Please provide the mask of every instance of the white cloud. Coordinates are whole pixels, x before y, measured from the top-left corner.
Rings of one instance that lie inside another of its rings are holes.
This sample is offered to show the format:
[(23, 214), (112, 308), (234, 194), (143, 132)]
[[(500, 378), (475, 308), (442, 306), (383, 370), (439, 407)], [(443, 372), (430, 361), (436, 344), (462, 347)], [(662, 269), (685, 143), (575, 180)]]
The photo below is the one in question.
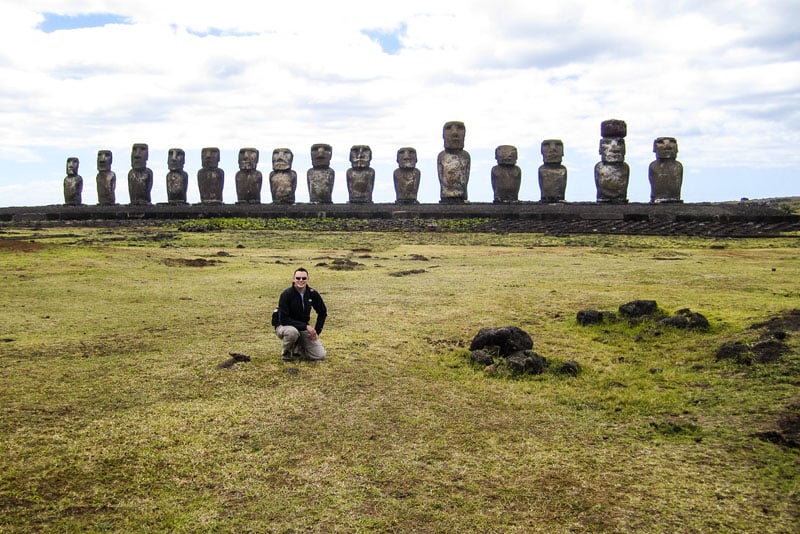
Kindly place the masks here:
[[(187, 171), (194, 174), (202, 146), (218, 146), (233, 153), (241, 146), (257, 146), (265, 155), (278, 145), (295, 150), (295, 168), (302, 177), (309, 163), (308, 148), (313, 142), (330, 142), (342, 190), (350, 144), (371, 144), (383, 202), (394, 200), (390, 182), (397, 147), (417, 146), (424, 180), (432, 181), (427, 202), (438, 202), (434, 160), (442, 145), (441, 125), (449, 119), (467, 123), (467, 149), (475, 153), (472, 183), (484, 198), (469, 193), (472, 200), (484, 201), (493, 152), (498, 144), (518, 145), (524, 180), (535, 183), (541, 139), (563, 138), (570, 175), (567, 198), (593, 198), (592, 168), (598, 158), (599, 122), (612, 116), (629, 122), (628, 158), (640, 181), (652, 154), (652, 138), (663, 135), (677, 136), (685, 168), (726, 168), (746, 157), (748, 165), (800, 169), (799, 137), (800, 40), (791, 23), (795, 2), (592, 2), (573, 0), (558, 2), (409, 1), (387, 10), (381, 3), (358, 1), (253, 4), (243, 0), (225, 2), (49, 0), (30, 2), (11, 0), (4, 5), (5, 30), (0, 36), (0, 163), (41, 157), (41, 165), (60, 173), (69, 151), (119, 147), (114, 170), (122, 177), (132, 142), (149, 142), (153, 155), (177, 145), (187, 150)], [(37, 29), (47, 14), (74, 16), (107, 13), (130, 23), (47, 32)], [(389, 56), (364, 31), (396, 32), (402, 48)], [(6, 176), (1, 204), (14, 204), (16, 187)], [(742, 146), (753, 138), (757, 148), (743, 154)], [(536, 200), (537, 187), (529, 186), (527, 200)], [(235, 174), (235, 158), (225, 170)], [(786, 194), (799, 193), (789, 182)], [(270, 161), (262, 156), (262, 172)]]

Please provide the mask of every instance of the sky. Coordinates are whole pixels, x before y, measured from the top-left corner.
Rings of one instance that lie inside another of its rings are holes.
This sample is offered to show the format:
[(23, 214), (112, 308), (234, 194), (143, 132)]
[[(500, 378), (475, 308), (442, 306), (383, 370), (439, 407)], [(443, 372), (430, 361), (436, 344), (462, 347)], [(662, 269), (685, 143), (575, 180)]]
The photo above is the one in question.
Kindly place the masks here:
[(543, 139), (562, 139), (568, 173), (566, 201), (583, 202), (596, 200), (593, 168), (599, 158), (600, 123), (608, 118), (627, 121), (626, 160), (630, 167), (629, 201), (648, 202), (651, 194), (647, 173), (655, 137), (675, 136), (684, 170), (682, 197), (685, 202), (712, 202), (800, 195), (800, 34), (796, 28), (800, 7), (798, 0), (607, 1), (457, 0), (255, 2), (247, 0), (0, 0), (0, 207), (62, 204), (66, 158), (79, 157), (84, 204), (96, 204), (96, 154), (101, 149), (113, 150), (117, 202), (128, 203), (127, 177), (133, 143), (148, 143), (154, 179), (152, 202), (166, 202), (167, 150), (185, 149), (190, 202), (200, 202), (196, 177), (202, 147), (219, 147), (226, 178), (223, 201), (234, 204), (238, 149), (257, 147), (264, 180), (261, 202), (271, 202), (268, 183), (273, 148), (290, 147), (298, 177), (297, 202), (308, 202), (306, 171), (311, 167), (310, 148), (315, 142), (333, 145), (334, 203), (347, 203), (346, 173), (351, 145), (370, 145), (376, 174), (373, 202), (394, 202), (393, 176), (398, 148), (411, 146), (417, 149), (422, 177), (418, 200), (435, 204), (441, 199), (435, 159), (443, 148), (442, 127), (448, 120), (466, 123), (466, 149), (473, 159), (467, 193), (471, 202), (493, 201), (490, 177), (497, 145), (516, 145), (523, 177), (519, 200), (538, 201), (541, 196), (537, 176)]

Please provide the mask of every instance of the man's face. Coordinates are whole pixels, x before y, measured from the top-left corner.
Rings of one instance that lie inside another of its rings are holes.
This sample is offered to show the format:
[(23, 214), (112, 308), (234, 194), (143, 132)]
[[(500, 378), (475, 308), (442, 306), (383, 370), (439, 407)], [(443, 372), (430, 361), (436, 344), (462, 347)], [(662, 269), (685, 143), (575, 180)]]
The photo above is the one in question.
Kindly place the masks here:
[(625, 150), (625, 144), (624, 139), (618, 138), (603, 138), (600, 143), (600, 153), (602, 157), (602, 161), (608, 163), (624, 162)]
[(369, 167), (372, 156), (371, 149), (365, 145), (356, 145), (351, 148), (350, 155), (350, 159), (353, 169), (365, 169)]
[(288, 148), (278, 148), (273, 151), (272, 162), (273, 170), (278, 171), (283, 171), (291, 169), (293, 160), (293, 153)]
[(306, 288), (308, 281), (308, 273), (304, 271), (295, 271), (293, 278), (293, 284), (295, 288), (302, 291)]
[(464, 148), (465, 136), (465, 126), (462, 122), (453, 121), (445, 123), (443, 130), (444, 148), (451, 149), (460, 150)]
[(147, 163), (148, 157), (148, 148), (146, 144), (137, 143), (132, 146), (131, 160), (132, 168), (137, 169), (141, 169), (145, 168)]
[(185, 160), (185, 152), (180, 149), (170, 149), (168, 153), (168, 169), (172, 171), (178, 170), (182, 170), (184, 168)]
[(311, 147), (311, 153), (312, 165), (315, 167), (329, 167), (332, 155), (332, 148), (328, 145), (316, 144)]
[(404, 148), (397, 151), (397, 161), (400, 168), (407, 169), (415, 168), (418, 160), (416, 150), (412, 148)]
[(676, 159), (678, 150), (676, 139), (669, 137), (662, 137), (656, 139), (654, 143), (654, 151), (658, 159)]
[(97, 167), (98, 171), (110, 171), (111, 166), (112, 162), (112, 155), (111, 151), (106, 150), (98, 151), (97, 160)]

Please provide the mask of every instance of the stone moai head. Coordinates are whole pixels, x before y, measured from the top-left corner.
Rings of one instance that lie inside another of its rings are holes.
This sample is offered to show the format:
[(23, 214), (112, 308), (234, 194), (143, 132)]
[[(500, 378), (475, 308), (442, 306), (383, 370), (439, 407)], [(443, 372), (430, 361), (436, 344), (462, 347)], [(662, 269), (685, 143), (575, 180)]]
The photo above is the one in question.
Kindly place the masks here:
[(311, 146), (311, 154), (312, 166), (315, 168), (326, 168), (330, 166), (332, 155), (332, 149), (331, 145), (318, 143)]
[(277, 148), (273, 150), (272, 159), (272, 168), (276, 171), (285, 171), (291, 169), (293, 162), (293, 154), (291, 150), (287, 148)]
[(136, 143), (132, 145), (131, 160), (131, 165), (133, 169), (142, 169), (146, 168), (147, 163), (149, 156), (149, 149), (147, 144), (143, 143)]
[(210, 169), (217, 168), (220, 160), (220, 152), (219, 148), (213, 147), (206, 147), (201, 150), (201, 163), (202, 167), (206, 169)]
[(455, 121), (448, 121), (443, 127), (443, 137), (445, 149), (456, 150), (460, 150), (464, 149), (466, 128), (463, 122)]
[(618, 137), (603, 137), (600, 142), (599, 151), (602, 161), (606, 163), (618, 163), (624, 161), (626, 151), (624, 138)]
[(113, 159), (112, 151), (108, 150), (99, 150), (97, 154), (97, 171), (110, 171)]
[(511, 145), (501, 145), (496, 148), (495, 153), (495, 159), (499, 165), (516, 165), (518, 157), (517, 148)]
[(399, 168), (404, 169), (411, 169), (415, 168), (418, 161), (416, 149), (411, 147), (402, 147), (397, 152), (397, 161)]
[(167, 162), (169, 171), (180, 171), (184, 169), (185, 161), (185, 150), (178, 148), (171, 148), (168, 152)]
[(66, 161), (66, 172), (67, 176), (74, 176), (78, 175), (79, 163), (79, 159), (76, 157), (68, 157)]
[(255, 170), (259, 159), (259, 152), (256, 148), (241, 148), (238, 157), (238, 162), (240, 170), (247, 171)]
[(673, 137), (659, 137), (654, 140), (653, 147), (653, 151), (656, 155), (657, 159), (676, 159), (678, 151), (678, 147), (676, 139)]
[(544, 140), (541, 144), (541, 153), (543, 157), (543, 162), (548, 163), (561, 164), (563, 159), (564, 151), (563, 141), (555, 139), (551, 139), (549, 140)]
[(372, 157), (372, 152), (369, 146), (365, 145), (355, 145), (351, 147), (349, 159), (354, 169), (364, 169), (369, 168)]

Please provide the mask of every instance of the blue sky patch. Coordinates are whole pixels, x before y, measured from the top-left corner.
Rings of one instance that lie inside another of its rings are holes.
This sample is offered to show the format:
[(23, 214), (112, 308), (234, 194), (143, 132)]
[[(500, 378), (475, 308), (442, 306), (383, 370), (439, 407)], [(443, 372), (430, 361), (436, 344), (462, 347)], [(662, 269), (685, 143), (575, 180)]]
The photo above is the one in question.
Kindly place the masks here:
[(60, 30), (66, 30), (97, 27), (101, 27), (110, 24), (125, 24), (129, 23), (129, 19), (123, 16), (109, 13), (90, 13), (74, 15), (62, 15), (51, 13), (44, 13), (44, 20), (37, 27), (45, 33), (51, 33)]
[(384, 30), (362, 30), (362, 33), (378, 43), (384, 53), (392, 55), (399, 53), (402, 48), (400, 38), (406, 31), (406, 26), (404, 22), (399, 28), (390, 31)]

